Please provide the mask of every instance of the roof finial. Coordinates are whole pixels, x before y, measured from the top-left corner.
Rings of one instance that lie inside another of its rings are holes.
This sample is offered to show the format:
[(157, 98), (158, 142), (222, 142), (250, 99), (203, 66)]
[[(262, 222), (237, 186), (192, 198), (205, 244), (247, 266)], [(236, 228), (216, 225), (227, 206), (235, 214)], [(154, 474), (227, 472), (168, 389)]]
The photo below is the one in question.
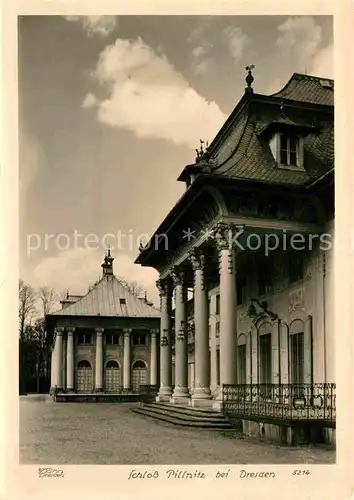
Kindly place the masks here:
[(110, 257), (111, 257), (110, 250), (110, 244), (108, 244), (107, 249), (107, 256)]
[(255, 65), (251, 64), (252, 65), (248, 65), (244, 68), (248, 71), (248, 73), (246, 77), (247, 88), (245, 90), (248, 92), (253, 92), (253, 90), (251, 86), (254, 80), (254, 78), (252, 74), (252, 71), (255, 67)]

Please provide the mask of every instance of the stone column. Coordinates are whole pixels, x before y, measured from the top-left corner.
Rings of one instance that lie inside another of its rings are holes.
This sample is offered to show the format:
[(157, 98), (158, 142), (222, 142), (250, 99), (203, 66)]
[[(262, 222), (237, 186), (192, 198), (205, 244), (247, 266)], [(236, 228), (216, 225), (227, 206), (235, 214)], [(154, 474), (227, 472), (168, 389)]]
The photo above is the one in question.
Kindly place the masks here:
[(75, 360), (74, 351), (74, 335), (75, 327), (67, 327), (67, 358), (66, 362), (67, 376), (67, 391), (72, 392), (74, 391), (74, 358)]
[(127, 392), (131, 391), (131, 335), (132, 329), (124, 329), (124, 350), (123, 373), (123, 392)]
[(152, 330), (151, 333), (151, 343), (150, 350), (151, 348), (150, 357), (150, 385), (156, 386), (157, 382), (157, 336), (158, 332), (156, 330)]
[(189, 402), (188, 377), (188, 349), (187, 318), (187, 289), (185, 279), (185, 274), (182, 270), (174, 268), (172, 275), (175, 287), (175, 386), (171, 402), (179, 404), (185, 404)]
[(95, 372), (95, 392), (103, 392), (103, 328), (96, 328), (96, 349)]
[(209, 346), (209, 325), (208, 302), (208, 291), (205, 282), (205, 257), (202, 251), (195, 248), (191, 255), (191, 261), (194, 273), (194, 313), (195, 335), (195, 384), (193, 394), (191, 398), (191, 406), (206, 406), (210, 405), (211, 394), (210, 387), (210, 369)]
[(58, 390), (63, 390), (63, 375), (62, 371), (63, 371), (62, 365), (63, 359), (63, 334), (64, 328), (58, 327), (56, 330), (56, 335), (55, 348), (56, 352), (54, 357), (55, 361), (55, 367), (54, 365), (55, 374), (54, 378), (55, 380), (55, 384)]
[(169, 280), (165, 279), (166, 280), (158, 280), (156, 283), (160, 293), (161, 312), (160, 341), (160, 387), (158, 395), (156, 399), (158, 401), (168, 401), (169, 403), (172, 393), (172, 368), (171, 323), (172, 293), (171, 284)]
[[(236, 233), (231, 225), (221, 223), (217, 225), (215, 232), (215, 238), (219, 254), (220, 292), (220, 337), (219, 341), (220, 347), (220, 384), (221, 392), (223, 384), (229, 384), (233, 385), (237, 384), (237, 343), (236, 310), (237, 305), (236, 296), (236, 279), (235, 256), (233, 245), (233, 237)], [(222, 394), (219, 392), (218, 400), (222, 399)]]

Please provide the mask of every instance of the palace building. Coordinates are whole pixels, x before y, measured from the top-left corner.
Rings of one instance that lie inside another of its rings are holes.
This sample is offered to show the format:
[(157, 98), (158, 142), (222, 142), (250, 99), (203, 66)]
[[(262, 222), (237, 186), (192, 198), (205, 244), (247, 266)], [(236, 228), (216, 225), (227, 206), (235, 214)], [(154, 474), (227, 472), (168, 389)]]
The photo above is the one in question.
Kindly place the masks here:
[[(252, 68), (247, 67), (246, 88), (244, 94), (210, 145), (205, 150), (202, 141), (194, 163), (185, 167), (177, 180), (185, 184), (185, 192), (161, 223), (148, 244), (140, 251), (135, 263), (156, 269), (159, 273), (158, 285), (161, 301), (160, 347), (160, 384), (156, 402), (220, 410), (242, 421), (244, 430), (253, 426), (248, 422), (320, 422), (331, 436), (335, 425), (334, 307), (333, 242), (334, 233), (334, 81), (295, 73), (280, 91), (272, 95), (257, 94), (253, 89)], [(161, 234), (168, 238), (168, 250), (162, 238)]]
[(113, 274), (113, 259), (109, 249), (102, 264), (103, 276), (84, 296), (69, 295), (61, 302), (62, 309), (46, 316), (48, 331), (53, 333), (53, 344), (51, 368), (51, 387), (58, 395), (65, 394), (61, 400), (72, 400), (75, 395), (83, 395), (98, 394), (103, 395), (138, 394), (142, 386), (158, 384), (159, 376), (159, 322), (160, 312), (149, 303), (146, 298), (135, 297)]

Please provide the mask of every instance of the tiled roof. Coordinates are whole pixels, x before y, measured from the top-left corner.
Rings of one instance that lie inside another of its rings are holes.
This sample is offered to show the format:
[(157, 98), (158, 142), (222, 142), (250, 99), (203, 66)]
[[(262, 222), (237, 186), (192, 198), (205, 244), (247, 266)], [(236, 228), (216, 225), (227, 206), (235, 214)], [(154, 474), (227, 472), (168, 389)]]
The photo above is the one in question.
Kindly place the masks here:
[[(280, 168), (272, 154), (268, 141), (261, 138), (258, 133), (263, 130), (271, 123), (276, 123), (291, 126), (308, 122), (318, 115), (312, 110), (310, 114), (285, 107), (285, 111), (279, 112), (279, 106), (276, 98), (272, 103), (264, 104), (259, 100), (255, 99), (253, 104), (251, 96), (251, 104), (245, 108), (235, 119), (234, 123), (226, 139), (213, 156), (213, 163), (212, 174), (232, 179), (240, 179), (278, 184), (301, 185), (324, 174), (333, 167), (334, 159), (334, 133), (333, 116), (321, 114), (320, 119), (320, 125), (311, 129), (312, 125), (304, 139), (304, 165), (305, 171)], [(328, 91), (332, 97), (333, 105), (333, 89), (323, 88), (320, 83), (321, 79), (295, 74), (283, 90), (272, 97), (292, 99), (296, 97), (300, 101), (318, 104), (330, 103)]]
[(295, 73), (282, 90), (273, 95), (273, 97), (277, 97), (315, 104), (334, 106), (334, 80)]
[(54, 313), (55, 316), (105, 316), (113, 317), (149, 317), (158, 318), (160, 315), (160, 311), (146, 303), (145, 300), (139, 298), (131, 294), (129, 290), (121, 284), (119, 280), (113, 275), (104, 275), (101, 279), (87, 294), (77, 301)]

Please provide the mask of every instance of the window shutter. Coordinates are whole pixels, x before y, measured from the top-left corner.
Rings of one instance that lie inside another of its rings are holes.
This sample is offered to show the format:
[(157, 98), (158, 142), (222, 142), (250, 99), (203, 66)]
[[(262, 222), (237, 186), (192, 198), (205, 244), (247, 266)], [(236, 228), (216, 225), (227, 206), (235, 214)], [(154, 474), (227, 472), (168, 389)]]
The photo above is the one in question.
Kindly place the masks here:
[(289, 384), (289, 376), (288, 369), (289, 371), (288, 360), (288, 326), (283, 323), (280, 326), (280, 379), (282, 384)]
[(251, 343), (251, 332), (249, 332), (246, 338), (246, 383), (251, 385), (252, 381), (252, 370), (251, 372), (252, 367), (252, 363), (251, 356), (252, 358)]
[(312, 375), (312, 317), (310, 316), (305, 320), (304, 329), (304, 383), (312, 383), (313, 376)]
[(258, 334), (257, 330), (255, 326), (253, 326), (251, 332), (252, 357), (252, 365), (251, 374), (252, 384), (256, 385), (258, 382)]
[(275, 320), (273, 324), (272, 337), (271, 336), (272, 342), (272, 383), (277, 385), (280, 381), (279, 376), (279, 320)]

